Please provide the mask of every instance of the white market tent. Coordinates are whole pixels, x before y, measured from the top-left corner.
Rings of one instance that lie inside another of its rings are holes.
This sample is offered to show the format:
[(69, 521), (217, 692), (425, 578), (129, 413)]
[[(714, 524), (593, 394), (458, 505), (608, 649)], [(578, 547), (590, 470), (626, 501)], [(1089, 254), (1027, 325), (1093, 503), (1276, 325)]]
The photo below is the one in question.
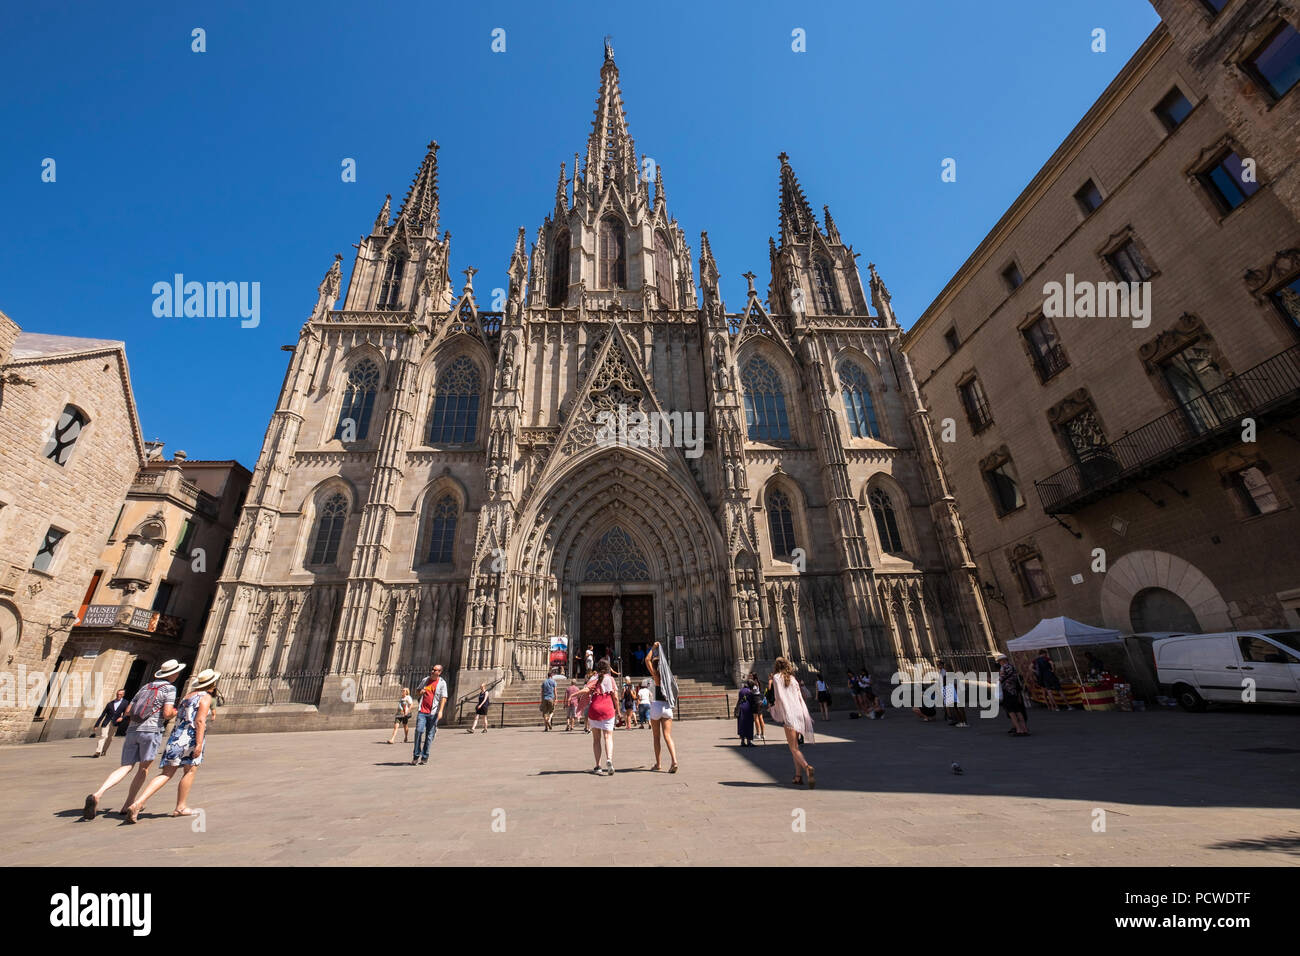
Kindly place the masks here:
[(1007, 641), (1008, 651), (1020, 651), (1037, 650), (1045, 648), (1070, 647), (1122, 642), (1121, 632), (1111, 629), (1094, 627), (1066, 617), (1056, 617), (1042, 620), (1024, 635)]
[(1078, 675), (1082, 676), (1073, 652), (1073, 648), (1116, 644), (1122, 647), (1134, 674), (1138, 672), (1120, 630), (1095, 627), (1066, 617), (1042, 619), (1028, 632), (1007, 642), (1007, 649), (1010, 654), (1021, 652), (1035, 653), (1043, 649), (1065, 648)]

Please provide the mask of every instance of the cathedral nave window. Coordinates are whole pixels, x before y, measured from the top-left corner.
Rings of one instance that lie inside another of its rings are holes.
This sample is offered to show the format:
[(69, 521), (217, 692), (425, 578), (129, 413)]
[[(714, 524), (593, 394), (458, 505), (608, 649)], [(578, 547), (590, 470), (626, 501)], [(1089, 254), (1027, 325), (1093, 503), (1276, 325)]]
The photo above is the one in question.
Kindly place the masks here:
[(343, 529), (346, 520), (348, 505), (347, 499), (342, 493), (335, 493), (323, 502), (319, 509), (311, 561), (312, 565), (330, 565), (336, 563)]
[(365, 359), (355, 365), (349, 373), (339, 418), (334, 438), (346, 441), (361, 441), (367, 437), (369, 423), (379, 382), (379, 367), (372, 359)]
[(791, 505), (789, 497), (783, 491), (775, 490), (768, 494), (767, 506), (773, 553), (774, 557), (787, 558), (791, 556), (796, 546)]
[(457, 500), (449, 494), (440, 497), (434, 505), (430, 520), (429, 542), (426, 558), (428, 564), (452, 564), (458, 512)]
[(846, 360), (838, 367), (846, 416), (851, 436), (857, 438), (870, 438), (879, 439), (881, 435), (870, 390), (868, 377), (864, 370), (855, 363)]
[(600, 222), (599, 241), (599, 289), (626, 289), (626, 241), (623, 227), (615, 218), (605, 218)]
[(901, 536), (891, 498), (884, 489), (876, 488), (871, 491), (868, 498), (875, 522), (882, 551), (889, 553), (901, 553), (903, 549)]
[(433, 445), (456, 444), (473, 444), (476, 439), (481, 386), (481, 378), (478, 368), (470, 358), (461, 355), (439, 375), (436, 383), (434, 404), (430, 422), (428, 444)]
[(745, 366), (742, 376), (745, 399), (746, 421), (749, 439), (754, 441), (791, 440), (791, 435), (784, 393), (780, 378), (770, 364), (755, 356)]

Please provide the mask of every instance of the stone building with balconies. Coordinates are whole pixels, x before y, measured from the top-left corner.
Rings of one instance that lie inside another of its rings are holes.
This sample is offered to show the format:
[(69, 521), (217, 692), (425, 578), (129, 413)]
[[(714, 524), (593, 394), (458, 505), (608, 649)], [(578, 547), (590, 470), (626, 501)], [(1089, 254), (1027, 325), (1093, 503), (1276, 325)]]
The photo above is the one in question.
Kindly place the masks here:
[[(64, 646), (112, 522), (145, 456), (123, 342), (24, 332), (0, 312), (0, 742), (40, 740), (50, 731), (51, 699), (44, 691), (51, 686), (67, 688), (74, 669)], [(79, 692), (95, 686), (91, 681), (58, 700), (78, 698), (79, 706), (66, 708), (79, 714), (103, 704)]]
[[(108, 694), (123, 687), (130, 697), (163, 661), (174, 658), (194, 668), (196, 653), (215, 594), (215, 587), (250, 483), (251, 473), (236, 461), (190, 461), (182, 450), (169, 461), (161, 457), (161, 443), (148, 443), (149, 461), (136, 473), (87, 582), (74, 625), (62, 651), (69, 674), (98, 673)], [(80, 735), (95, 717), (76, 707), (52, 707), (45, 720), (44, 739)]]
[(1300, 91), (1300, 21), (1294, 5), (1266, 0), (1155, 0), (1170, 22), (1158, 26), (913, 327), (903, 342), (934, 420), (951, 440), (940, 442), (1000, 640), (1025, 632), (1040, 619), (1062, 615), (1131, 632), (1300, 626), (1300, 228), (1296, 196)]

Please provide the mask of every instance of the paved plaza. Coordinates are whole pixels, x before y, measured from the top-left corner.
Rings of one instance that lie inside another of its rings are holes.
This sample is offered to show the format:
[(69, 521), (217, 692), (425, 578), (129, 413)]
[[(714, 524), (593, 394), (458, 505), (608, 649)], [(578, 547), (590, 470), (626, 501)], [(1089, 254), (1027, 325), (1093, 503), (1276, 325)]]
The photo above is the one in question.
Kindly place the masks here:
[[(819, 773), (816, 791), (793, 788), (790, 756), (773, 724), (767, 745), (738, 749), (732, 720), (687, 720), (674, 727), (682, 766), (678, 774), (652, 773), (650, 731), (618, 731), (613, 778), (592, 776), (591, 738), (578, 732), (505, 729), (471, 736), (451, 726), (438, 731), (429, 766), (411, 767), (409, 747), (384, 745), (381, 731), (222, 735), (217, 722), (190, 804), (205, 811), (201, 833), (190, 820), (166, 817), (174, 805), (174, 784), (161, 792), (134, 827), (111, 815), (82, 822), (81, 802), (117, 763), (120, 738), (110, 760), (91, 759), (91, 739), (0, 747), (0, 865), (112, 865), (140, 859), (139, 849), (161, 847), (157, 862), (272, 865), (604, 864), (782, 864), (1171, 865), (1296, 866), (1300, 856), (1300, 713), (1050, 713), (1034, 710), (1029, 738), (1007, 737), (1005, 718), (975, 720), (965, 731), (895, 711), (884, 721), (849, 720), (837, 712), (806, 751)], [(121, 783), (102, 804), (115, 810), (127, 791)], [(1094, 832), (1097, 808), (1105, 811), (1105, 832)]]

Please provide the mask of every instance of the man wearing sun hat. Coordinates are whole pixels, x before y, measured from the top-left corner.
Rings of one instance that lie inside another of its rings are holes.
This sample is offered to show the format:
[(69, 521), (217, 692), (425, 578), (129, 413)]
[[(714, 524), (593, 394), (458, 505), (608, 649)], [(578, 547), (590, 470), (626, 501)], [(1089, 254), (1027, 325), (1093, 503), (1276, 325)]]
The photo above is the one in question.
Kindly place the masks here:
[(111, 773), (98, 790), (86, 797), (82, 818), (89, 820), (94, 819), (100, 800), (107, 791), (135, 771), (125, 805), (133, 803), (145, 780), (159, 748), (164, 724), (176, 715), (176, 688), (173, 682), (187, 666), (173, 659), (163, 663), (154, 675), (155, 679), (138, 690), (124, 713), (129, 722), (122, 751), (121, 765)]

